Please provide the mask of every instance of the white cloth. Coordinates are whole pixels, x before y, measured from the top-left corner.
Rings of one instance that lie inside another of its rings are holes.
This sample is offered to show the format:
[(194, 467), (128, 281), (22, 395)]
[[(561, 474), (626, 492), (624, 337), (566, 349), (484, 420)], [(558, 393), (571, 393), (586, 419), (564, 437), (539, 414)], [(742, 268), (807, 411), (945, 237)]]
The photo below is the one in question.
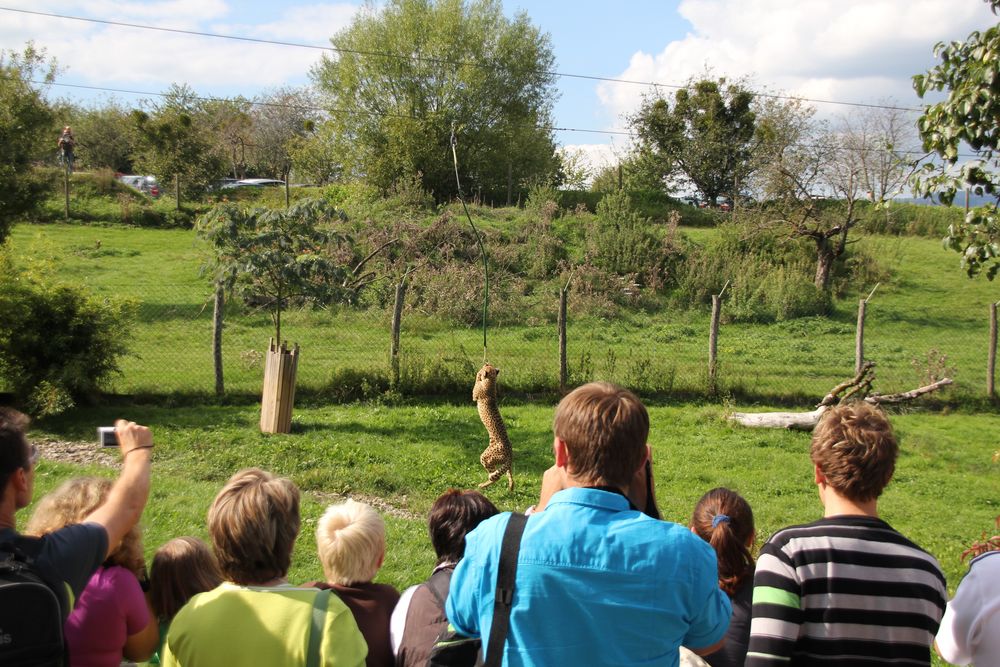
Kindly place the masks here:
[(953, 599), (949, 602), (936, 638), (937, 648), (942, 657), (949, 662), (958, 665), (974, 664), (978, 667), (990, 667), (1000, 665), (1000, 551), (992, 551), (975, 558), (970, 564), (970, 570), (960, 583)]
[(392, 650), (394, 655), (398, 655), (400, 646), (405, 628), (406, 618), (408, 610), (413, 594), (420, 584), (409, 587), (402, 593), (399, 600), (392, 613), (390, 621), (390, 638)]

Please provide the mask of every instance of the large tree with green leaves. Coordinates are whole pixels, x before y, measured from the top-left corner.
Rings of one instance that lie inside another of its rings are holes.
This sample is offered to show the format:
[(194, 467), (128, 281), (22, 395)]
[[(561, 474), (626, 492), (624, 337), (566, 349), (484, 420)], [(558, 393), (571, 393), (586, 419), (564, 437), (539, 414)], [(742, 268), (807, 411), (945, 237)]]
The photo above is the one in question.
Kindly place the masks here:
[(649, 151), (656, 159), (661, 177), (665, 182), (688, 181), (713, 207), (719, 195), (736, 197), (742, 185), (750, 175), (756, 124), (752, 93), (739, 83), (730, 83), (723, 78), (716, 80), (704, 79), (692, 81), (674, 93), (672, 101), (659, 95), (645, 99), (638, 112), (630, 117), (629, 122), (638, 137), (640, 148)]
[(221, 152), (214, 149), (211, 118), (206, 111), (204, 104), (189, 87), (173, 85), (164, 96), (163, 100), (150, 112), (139, 110), (133, 112), (134, 126), (137, 132), (138, 144), (136, 164), (139, 169), (155, 175), (163, 181), (170, 181), (177, 178), (183, 190), (190, 194), (199, 192), (226, 172)]
[[(984, 270), (991, 281), (1000, 269), (1000, 216), (997, 211), (1000, 198), (1000, 52), (1000, 23), (982, 32), (972, 32), (964, 42), (937, 43), (933, 52), (941, 61), (926, 73), (913, 78), (915, 90), (921, 98), (930, 93), (940, 91), (948, 93), (943, 101), (926, 106), (918, 124), (924, 148), (938, 156), (935, 160), (926, 162), (912, 179), (915, 189), (923, 196), (938, 196), (943, 203), (950, 205), (960, 190), (994, 197), (991, 203), (970, 210), (961, 224), (950, 227), (946, 241), (949, 247), (961, 254), (961, 265), (971, 277)], [(1000, 0), (986, 0), (995, 14), (1000, 10)], [(974, 158), (968, 159), (960, 153), (966, 146), (976, 154)]]
[(468, 191), (503, 193), (529, 179), (553, 174), (558, 164), (549, 118), (556, 94), (553, 74), (554, 58), (549, 37), (531, 24), (524, 12), (507, 19), (500, 0), (389, 0), (382, 8), (369, 4), (349, 26), (331, 39), (338, 54), (324, 58), (313, 71), (314, 80), (326, 98), (333, 130), (325, 135), (334, 139), (347, 176), (363, 177), (383, 189), (420, 172), (423, 186), (441, 200), (456, 193), (450, 145), (452, 127), (456, 129), (463, 186)]
[(50, 108), (34, 81), (50, 81), (54, 75), (54, 65), (46, 61), (44, 54), (29, 44), (22, 53), (0, 51), (0, 244), (5, 240), (13, 223), (38, 203), (44, 186), (34, 175), (30, 167), (33, 160), (39, 157), (44, 150), (45, 142), (50, 141), (51, 151), (55, 152), (55, 137), (45, 134), (52, 126), (53, 119)]

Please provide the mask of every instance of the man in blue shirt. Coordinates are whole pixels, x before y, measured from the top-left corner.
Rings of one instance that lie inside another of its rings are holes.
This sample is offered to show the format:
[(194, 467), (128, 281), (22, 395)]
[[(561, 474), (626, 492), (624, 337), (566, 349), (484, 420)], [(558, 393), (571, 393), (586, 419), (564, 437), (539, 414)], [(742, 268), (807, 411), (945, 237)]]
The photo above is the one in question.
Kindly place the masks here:
[[(609, 383), (590, 383), (565, 396), (557, 408), (554, 425), (554, 466), (546, 473), (540, 505), (529, 518), (522, 537), (503, 665), (679, 665), (678, 648), (683, 645), (702, 656), (720, 648), (731, 614), (730, 602), (718, 586), (716, 557), (711, 547), (683, 526), (651, 518), (637, 510), (626, 494), (637, 497), (646, 494), (648, 413), (635, 394)], [(501, 543), (510, 512), (489, 519), (467, 536), (465, 555), (454, 572), (445, 611), (451, 624), (462, 635), (484, 638), (484, 648), (491, 629)]]

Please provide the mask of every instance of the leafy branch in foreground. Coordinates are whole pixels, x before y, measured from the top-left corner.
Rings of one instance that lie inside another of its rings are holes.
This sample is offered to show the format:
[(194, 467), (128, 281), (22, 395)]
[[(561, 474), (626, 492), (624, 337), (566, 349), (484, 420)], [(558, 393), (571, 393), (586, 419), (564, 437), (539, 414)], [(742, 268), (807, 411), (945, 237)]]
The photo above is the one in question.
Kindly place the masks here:
[[(990, 204), (970, 209), (962, 223), (950, 226), (945, 244), (962, 255), (961, 264), (971, 278), (985, 269), (987, 278), (991, 281), (1000, 269), (1000, 217), (997, 212), (1000, 193), (1000, 133), (997, 120), (1000, 116), (1000, 23), (983, 32), (973, 31), (964, 42), (938, 43), (933, 52), (942, 61), (925, 74), (913, 76), (914, 88), (920, 97), (931, 91), (947, 91), (946, 100), (926, 106), (918, 124), (924, 149), (936, 155), (940, 162), (925, 162), (910, 181), (920, 196), (937, 195), (942, 203), (950, 206), (959, 190), (995, 198)], [(959, 164), (959, 149), (964, 143), (976, 153), (976, 158)], [(1000, 0), (986, 0), (995, 14), (1000, 10)]]

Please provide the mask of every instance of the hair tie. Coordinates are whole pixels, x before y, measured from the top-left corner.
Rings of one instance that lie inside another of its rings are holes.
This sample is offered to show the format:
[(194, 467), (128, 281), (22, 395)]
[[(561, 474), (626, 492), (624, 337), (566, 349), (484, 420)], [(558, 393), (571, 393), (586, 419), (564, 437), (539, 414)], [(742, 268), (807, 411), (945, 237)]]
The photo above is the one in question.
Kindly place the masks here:
[(719, 513), (721, 514), (714, 515), (712, 519), (712, 527), (713, 531), (720, 523), (726, 522), (730, 522), (731, 519), (728, 515)]

